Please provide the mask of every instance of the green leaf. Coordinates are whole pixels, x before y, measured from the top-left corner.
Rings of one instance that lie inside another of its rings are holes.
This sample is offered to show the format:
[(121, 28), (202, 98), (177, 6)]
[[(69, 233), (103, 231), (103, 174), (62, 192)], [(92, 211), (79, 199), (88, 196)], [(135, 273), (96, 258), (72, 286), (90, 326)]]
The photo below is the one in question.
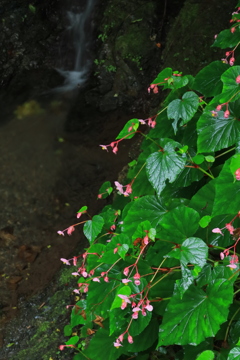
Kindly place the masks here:
[(192, 237), (190, 237), (184, 241), (180, 247), (177, 247), (170, 252), (167, 256), (169, 257), (173, 257), (179, 259), (182, 265), (185, 265), (192, 264), (200, 266), (202, 268), (205, 264), (207, 259), (208, 253), (208, 249), (207, 245), (203, 242), (203, 240), (198, 238)]
[(92, 220), (87, 221), (84, 225), (83, 230), (85, 236), (86, 236), (90, 243), (94, 241), (101, 231), (103, 226), (104, 222), (103, 218), (99, 215), (94, 215), (96, 216), (93, 216)]
[(175, 344), (180, 345), (190, 344), (195, 345), (199, 344), (206, 339), (204, 338), (215, 336), (220, 327), (221, 324), (227, 320), (229, 306), (232, 302), (233, 290), (232, 284), (224, 279), (219, 279), (219, 280), (209, 283), (205, 291), (193, 285), (185, 292), (182, 299), (181, 298), (179, 291), (174, 294), (169, 303), (163, 318), (163, 322), (160, 326), (159, 342), (158, 346)]
[(224, 117), (224, 111), (219, 111), (217, 116), (213, 116), (212, 111), (205, 111), (199, 119), (197, 126), (198, 131), (199, 135), (198, 140), (198, 153), (217, 151), (228, 147), (232, 145), (236, 142), (239, 135), (240, 129), (240, 122), (231, 112), (229, 117), (227, 118)]
[(101, 199), (105, 199), (106, 198), (112, 193), (113, 189), (111, 186), (111, 185), (110, 181), (107, 181), (103, 183), (99, 190), (99, 194), (101, 195)]
[(79, 340), (79, 336), (74, 336), (72, 337), (64, 344), (69, 345), (73, 345), (77, 344), (77, 343)]
[(236, 180), (236, 178), (235, 174), (236, 170), (240, 168), (240, 153), (236, 153), (238, 154), (233, 155), (231, 159), (230, 168), (230, 170), (233, 176), (234, 180)]
[(134, 239), (141, 238), (145, 237), (147, 233), (146, 234), (146, 230), (150, 230), (151, 226), (151, 225), (150, 221), (146, 220), (144, 221), (139, 224), (138, 225), (136, 231), (134, 233), (132, 238)]
[(211, 97), (219, 94), (222, 90), (223, 85), (221, 80), (221, 76), (229, 67), (230, 66), (226, 64), (221, 61), (214, 61), (205, 67), (196, 75), (195, 80), (193, 85), (193, 89), (201, 93), (206, 97)]
[(146, 316), (143, 316), (141, 312), (139, 312), (138, 317), (138, 319), (133, 319), (132, 323), (129, 330), (130, 334), (134, 337), (140, 334), (148, 325), (151, 320), (152, 316), (152, 312), (146, 311)]
[(166, 213), (167, 209), (163, 205), (161, 201), (156, 196), (152, 195), (148, 195), (141, 198), (132, 203), (131, 207), (129, 208), (126, 217), (122, 220), (124, 220), (123, 225), (123, 230), (130, 236), (132, 236), (139, 223), (140, 223), (146, 220), (150, 222), (152, 227), (156, 227), (159, 222), (164, 214)]
[(124, 137), (126, 139), (131, 139), (135, 134), (140, 124), (138, 119), (134, 118), (134, 119), (129, 120), (125, 125), (123, 129), (121, 131), (116, 138), (116, 139), (120, 139)]
[(198, 96), (194, 92), (190, 91), (188, 92), (187, 92), (183, 95), (182, 99), (178, 99), (174, 100), (168, 105), (167, 114), (169, 119), (173, 119), (175, 120), (172, 125), (176, 134), (177, 131), (177, 123), (180, 118), (182, 119), (181, 125), (185, 124), (192, 119), (197, 110), (199, 104), (199, 100)]
[(122, 304), (123, 300), (117, 295), (124, 295), (129, 296), (131, 293), (131, 288), (129, 286), (125, 285), (121, 287), (120, 287), (117, 292), (113, 302), (111, 306), (110, 310), (112, 310), (116, 308), (120, 308)]
[(93, 337), (87, 349), (84, 353), (86, 354), (87, 358), (100, 360), (104, 360), (109, 359), (114, 360), (118, 359), (124, 350), (124, 348), (122, 347), (117, 348), (112, 344), (116, 341), (116, 337), (114, 335), (110, 336), (109, 337), (109, 332), (107, 324), (104, 323), (104, 328), (100, 328), (97, 332)]
[(236, 45), (238, 44), (240, 36), (240, 31), (239, 27), (236, 27), (236, 31), (233, 33), (231, 33), (230, 29), (227, 29), (220, 32), (214, 42), (212, 46), (218, 47), (222, 49), (228, 48), (232, 48)]
[(181, 156), (176, 153), (175, 148), (179, 147), (179, 143), (168, 139), (162, 139), (161, 144), (162, 142), (163, 151), (152, 153), (147, 159), (146, 164), (147, 162), (146, 169), (148, 178), (153, 187), (159, 197), (166, 184), (166, 180), (168, 179), (170, 183), (174, 182), (177, 176), (184, 168), (186, 162), (186, 158)]
[(87, 206), (84, 206), (80, 208), (77, 213), (79, 213), (86, 212), (88, 208)]
[(229, 353), (227, 360), (236, 360), (240, 359), (240, 347), (238, 346), (236, 347), (235, 347), (232, 349), (231, 350)]
[(205, 350), (208, 350), (213, 348), (213, 340), (212, 338), (208, 338), (197, 346), (189, 345), (184, 346), (184, 360), (195, 360), (197, 356), (198, 355)]
[(133, 340), (134, 340), (133, 344), (124, 343), (124, 348), (131, 352), (136, 352), (138, 353), (142, 351), (146, 350), (152, 346), (157, 339), (159, 326), (157, 321), (156, 318), (152, 318), (151, 322), (149, 324), (139, 335), (134, 337)]
[(216, 180), (211, 180), (208, 184), (204, 185), (192, 198), (189, 204), (190, 207), (198, 211), (199, 214), (204, 215), (210, 215), (212, 212), (213, 204), (215, 193), (215, 186)]
[(205, 160), (208, 162), (212, 163), (216, 160), (215, 159), (214, 157), (209, 155), (210, 156), (205, 156)]
[(114, 280), (109, 281), (109, 283), (107, 283), (101, 280), (102, 281), (101, 283), (95, 282), (91, 282), (89, 288), (87, 299), (87, 307), (93, 311), (93, 308), (97, 314), (105, 318), (109, 317), (109, 310), (115, 298), (115, 291), (114, 293), (115, 288), (122, 285), (120, 281)]
[(182, 243), (186, 239), (194, 234), (197, 230), (199, 225), (198, 225), (200, 217), (198, 213), (193, 209), (189, 207), (183, 206), (185, 205), (181, 205), (176, 208), (170, 211), (163, 216), (159, 223), (157, 231), (157, 236), (163, 239), (171, 241), (175, 243)]
[(172, 69), (170, 68), (166, 68), (160, 72), (157, 76), (152, 83), (152, 84), (156, 84), (163, 85), (166, 83), (166, 78), (170, 78), (172, 75)]
[(202, 217), (199, 222), (199, 225), (203, 228), (207, 227), (211, 221), (212, 218), (210, 217), (212, 216), (206, 215)]
[(239, 210), (239, 201), (235, 201), (240, 198), (240, 181), (234, 181), (230, 166), (231, 164), (231, 158), (226, 161), (216, 181), (216, 193), (214, 201), (213, 212), (212, 214), (213, 216), (225, 214), (237, 214)]
[(64, 336), (71, 336), (72, 332), (72, 326), (71, 325), (67, 325), (65, 326), (64, 327)]
[(209, 350), (206, 350), (200, 354), (197, 358), (196, 360), (214, 360), (215, 355), (213, 351)]
[(224, 103), (230, 101), (235, 101), (239, 99), (240, 97), (240, 85), (236, 81), (237, 76), (240, 74), (240, 66), (235, 66), (231, 67), (222, 74), (221, 79), (223, 83), (222, 98), (221, 96), (220, 103)]

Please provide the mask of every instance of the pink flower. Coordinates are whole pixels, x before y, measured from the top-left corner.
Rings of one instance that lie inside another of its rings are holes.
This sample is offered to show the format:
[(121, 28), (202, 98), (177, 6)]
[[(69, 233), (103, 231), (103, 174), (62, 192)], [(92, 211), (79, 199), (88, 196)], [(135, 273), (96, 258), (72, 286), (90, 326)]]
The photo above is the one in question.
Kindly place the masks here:
[(120, 348), (118, 347), (123, 346), (119, 341), (117, 338), (116, 342), (113, 343), (116, 348)]
[(61, 351), (67, 346), (65, 345), (60, 345), (59, 347), (59, 351), (60, 349)]
[(122, 283), (126, 284), (132, 281), (128, 279), (122, 279)]
[(138, 319), (138, 312), (139, 311), (135, 312), (132, 314), (132, 318), (134, 319)]
[(118, 149), (117, 144), (112, 150), (114, 154), (117, 154)]
[(221, 252), (220, 255), (220, 259), (223, 260), (225, 256), (224, 252)]
[(108, 276), (105, 276), (103, 280), (106, 282), (109, 282), (109, 280)]
[(71, 226), (67, 228), (67, 234), (69, 235), (73, 234), (71, 233), (75, 231), (75, 227), (73, 226)]
[(230, 114), (229, 110), (226, 110), (224, 113), (224, 118), (228, 118)]
[(234, 65), (235, 59), (234, 57), (231, 57), (229, 61), (229, 65), (232, 66)]
[(103, 150), (109, 151), (108, 150), (106, 145), (105, 145), (99, 145), (102, 149)]
[(238, 180), (239, 182), (240, 178), (240, 168), (236, 170), (235, 173), (236, 180)]
[(129, 272), (129, 267), (127, 267), (123, 270), (123, 274), (126, 276), (128, 276)]
[(69, 261), (70, 260), (68, 260), (64, 258), (59, 259), (65, 264), (67, 265), (71, 265)]
[(92, 279), (92, 281), (97, 282), (101, 283), (100, 282), (100, 279), (96, 277)]
[(81, 275), (77, 272), (73, 272), (72, 275), (75, 276), (79, 276)]
[(122, 310), (126, 308), (128, 303), (132, 304), (131, 303), (131, 302), (127, 296), (125, 295), (118, 294), (118, 295), (122, 300), (121, 308)]
[(223, 235), (223, 234), (220, 228), (216, 228), (212, 229), (213, 234), (214, 233), (218, 233), (222, 235)]
[(77, 264), (77, 257), (75, 255), (73, 258), (73, 265), (76, 266)]
[(230, 268), (235, 269), (237, 268), (237, 265), (235, 264), (228, 264), (230, 265), (225, 265)]
[(231, 255), (230, 260), (230, 264), (233, 264), (238, 263), (238, 256), (236, 255)]
[(149, 311), (151, 311), (149, 312), (153, 311), (153, 306), (151, 305), (147, 305), (145, 308)]
[(230, 224), (226, 224), (225, 228), (229, 231), (232, 236), (234, 234), (233, 230), (234, 232), (234, 227), (229, 223)]
[(119, 341), (122, 342), (123, 342), (124, 336), (124, 334), (121, 334), (118, 338)]
[(139, 273), (136, 273), (133, 278), (134, 278), (134, 283), (138, 286), (141, 284), (140, 279), (141, 277)]
[(216, 108), (217, 111), (220, 111), (222, 109), (222, 105), (219, 104)]
[(237, 28), (233, 27), (230, 29), (232, 34), (233, 33), (237, 30), (235, 29)]
[(88, 275), (89, 274), (85, 271), (82, 271), (81, 274), (85, 279)]
[(147, 234), (143, 239), (144, 244), (147, 245), (149, 243), (149, 239)]
[(62, 231), (57, 231), (58, 234), (64, 236), (64, 232)]
[(236, 79), (236, 83), (239, 84), (240, 82), (240, 75), (238, 75)]
[(114, 183), (116, 187), (117, 190), (122, 194), (124, 194), (123, 187), (123, 185), (116, 181)]
[(131, 184), (127, 184), (126, 187), (126, 189), (124, 195), (127, 196), (132, 193), (132, 189)]
[(74, 289), (73, 292), (79, 294), (79, 290), (78, 289)]
[(133, 339), (131, 335), (129, 333), (128, 337), (128, 341), (131, 345), (133, 343)]
[(110, 228), (111, 231), (114, 231), (116, 229), (116, 225), (114, 223)]

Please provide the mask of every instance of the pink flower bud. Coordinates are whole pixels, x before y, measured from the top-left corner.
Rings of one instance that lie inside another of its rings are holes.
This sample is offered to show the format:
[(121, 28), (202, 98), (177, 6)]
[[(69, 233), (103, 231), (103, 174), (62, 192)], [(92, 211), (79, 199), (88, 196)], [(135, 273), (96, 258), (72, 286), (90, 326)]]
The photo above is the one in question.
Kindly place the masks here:
[(234, 233), (233, 234), (234, 228), (229, 222), (228, 225), (227, 223), (225, 227), (230, 233), (231, 234), (233, 235)]
[(236, 28), (234, 27), (231, 28), (231, 33), (234, 33), (236, 30)]
[(129, 267), (127, 267), (123, 270), (123, 274), (126, 276), (128, 276), (129, 271)]
[(70, 226), (69, 228), (68, 226), (67, 233), (69, 235), (71, 235), (73, 231), (74, 232), (75, 231), (75, 227), (74, 226)]
[(128, 337), (128, 341), (131, 345), (133, 343), (133, 339), (131, 335), (129, 333)]
[(219, 104), (216, 108), (217, 111), (220, 111), (222, 109), (222, 105)]
[(220, 259), (223, 260), (225, 256), (223, 252), (221, 252), (220, 255)]
[(234, 65), (235, 59), (234, 57), (231, 57), (229, 61), (229, 65), (232, 66)]
[(224, 113), (224, 118), (228, 118), (230, 114), (229, 110), (226, 110)]
[(236, 83), (239, 84), (240, 82), (240, 75), (238, 75), (236, 79)]
[(240, 178), (240, 168), (236, 170), (235, 173), (236, 180), (238, 180), (239, 182)]

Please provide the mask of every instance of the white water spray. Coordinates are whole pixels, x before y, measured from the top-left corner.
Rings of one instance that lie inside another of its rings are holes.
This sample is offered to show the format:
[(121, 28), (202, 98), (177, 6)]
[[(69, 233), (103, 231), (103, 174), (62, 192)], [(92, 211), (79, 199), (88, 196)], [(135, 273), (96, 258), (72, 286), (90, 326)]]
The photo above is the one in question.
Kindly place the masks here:
[(74, 69), (70, 70), (56, 69), (65, 79), (63, 85), (54, 89), (54, 92), (67, 92), (75, 89), (80, 86), (84, 84), (87, 79), (87, 75), (90, 67), (90, 62), (87, 57), (86, 50), (89, 44), (88, 28), (87, 25), (90, 20), (90, 16), (96, 0), (88, 0), (85, 8), (82, 12), (78, 13), (73, 10), (67, 12), (69, 24), (67, 30), (69, 33), (69, 39), (72, 39), (75, 53), (75, 58)]

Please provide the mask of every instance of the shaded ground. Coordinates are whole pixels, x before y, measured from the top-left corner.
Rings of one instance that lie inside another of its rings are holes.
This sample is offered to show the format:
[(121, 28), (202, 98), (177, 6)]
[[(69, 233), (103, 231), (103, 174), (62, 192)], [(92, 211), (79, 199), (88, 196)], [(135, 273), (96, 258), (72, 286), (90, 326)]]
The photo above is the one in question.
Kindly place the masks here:
[(70, 237), (62, 237), (57, 234), (57, 230), (65, 228), (77, 221), (75, 214), (81, 206), (88, 205), (90, 213), (94, 214), (100, 209), (105, 201), (96, 201), (98, 190), (102, 183), (107, 180), (116, 180), (121, 169), (128, 161), (128, 147), (121, 145), (121, 155), (117, 157), (111, 153), (104, 152), (97, 144), (111, 142), (129, 117), (112, 114), (110, 119), (107, 115), (95, 117), (90, 129), (88, 124), (83, 124), (81, 133), (73, 134), (64, 133), (63, 126), (65, 118), (65, 112), (59, 103), (54, 109), (48, 108), (42, 114), (28, 116), (21, 119), (15, 118), (0, 129), (1, 156), (0, 161), (1, 204), (0, 213), (0, 301), (2, 320), (0, 325), (3, 330), (5, 321), (17, 310), (19, 297), (29, 297), (43, 289), (50, 281), (56, 272), (63, 264), (58, 260), (62, 257), (67, 258), (82, 238), (81, 231), (77, 231)]

